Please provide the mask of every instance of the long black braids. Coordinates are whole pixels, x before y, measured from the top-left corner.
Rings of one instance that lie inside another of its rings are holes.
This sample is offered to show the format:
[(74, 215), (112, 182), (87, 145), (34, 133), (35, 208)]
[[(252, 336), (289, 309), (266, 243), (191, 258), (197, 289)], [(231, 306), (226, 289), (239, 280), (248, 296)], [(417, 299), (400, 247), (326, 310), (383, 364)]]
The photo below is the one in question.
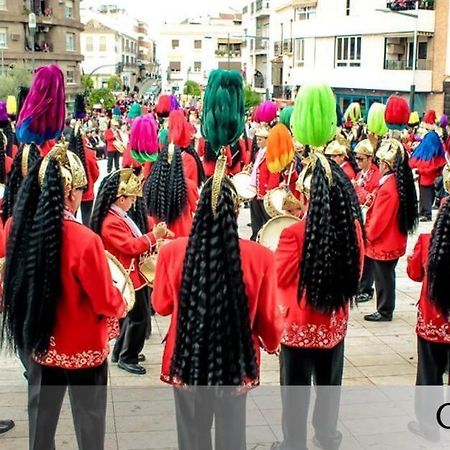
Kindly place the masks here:
[(397, 190), (398, 190), (400, 204), (398, 214), (398, 220), (400, 231), (404, 234), (412, 233), (417, 228), (418, 222), (418, 203), (416, 190), (412, 171), (409, 165), (409, 157), (406, 151), (402, 152), (398, 150), (394, 166)]
[(355, 152), (351, 149), (350, 149), (347, 154), (349, 164), (350, 164), (356, 174), (361, 171), (360, 170), (356, 161), (356, 157)]
[(116, 171), (102, 180), (96, 198), (91, 216), (90, 227), (93, 231), (99, 235), (101, 235), (101, 231), (104, 220), (110, 209), (112, 204), (117, 200), (117, 194), (120, 182), (120, 172)]
[(149, 228), (147, 209), (145, 203), (144, 197), (136, 197), (135, 203), (132, 207), (127, 213), (135, 223), (138, 227), (142, 234), (146, 234), (150, 231)]
[(188, 385), (207, 385), (234, 386), (241, 385), (245, 379), (255, 377), (257, 372), (256, 358), (251, 333), (248, 300), (243, 279), (239, 242), (236, 208), (233, 197), (233, 190), (228, 181), (223, 180), (216, 213), (213, 215), (211, 201), (212, 183), (210, 178), (204, 186), (194, 220), (185, 257), (179, 301), (178, 324), (178, 331), (170, 369), (171, 376)]
[(204, 182), (206, 178), (202, 162), (196, 151), (192, 145), (191, 146), (183, 148), (181, 150), (185, 152), (193, 157), (196, 163), (197, 167), (198, 185), (199, 189)]
[(441, 207), (433, 229), (431, 239), (428, 256), (428, 265), (427, 269), (428, 277), (428, 295), (431, 301), (440, 312), (447, 318), (450, 316), (450, 278), (449, 274), (450, 260), (450, 203), (445, 200)]
[[(2, 220), (5, 225), (8, 218), (12, 216), (18, 193), (24, 178), (22, 172), (22, 160), (24, 156), (24, 152), (25, 146), (22, 146), (19, 150), (14, 159), (11, 169), (11, 171), (6, 182), (2, 205)], [(29, 169), (41, 158), (39, 151), (36, 145), (33, 143), (28, 145), (28, 158), (27, 165)]]
[(211, 144), (207, 141), (205, 140), (204, 160), (207, 162), (216, 162), (218, 157), (217, 155), (212, 148)]
[(6, 155), (7, 155), (12, 158), (12, 150), (15, 140), (15, 134), (11, 125), (10, 121), (9, 120), (4, 122), (0, 122), (0, 128), (2, 132), (3, 132), (7, 139), (7, 144), (5, 150)]
[(88, 182), (89, 182), (89, 172), (87, 166), (85, 151), (83, 141), (83, 137), (81, 131), (81, 125), (76, 125), (72, 130), (71, 135), (69, 141), (68, 149), (77, 155), (82, 163), (83, 167), (85, 171)]
[(62, 231), (64, 212), (64, 187), (59, 165), (55, 159), (51, 158), (48, 163), (42, 187), (39, 187), (38, 173), (41, 163), (34, 165), (20, 190), (7, 249), (4, 289), (4, 318), (2, 330), (2, 345), (6, 341), (10, 348), (43, 354), (48, 351), (55, 321), (57, 302), (61, 292), (61, 279), (60, 271), (62, 243)]
[[(2, 130), (0, 133), (0, 184), (5, 184), (6, 182), (6, 152), (8, 139), (6, 135)], [(6, 141), (5, 143), (5, 139), (6, 137)]]
[(340, 167), (330, 162), (333, 180), (330, 186), (323, 167), (318, 161), (313, 171), (311, 186), (311, 193), (306, 222), (306, 232), (300, 269), (300, 277), (298, 289), (299, 298), (306, 294), (307, 302), (316, 310), (323, 313), (332, 313), (352, 303), (357, 292), (360, 273), (360, 251), (355, 221), (361, 221), (360, 213), (355, 207), (354, 190), (348, 188), (348, 178)]

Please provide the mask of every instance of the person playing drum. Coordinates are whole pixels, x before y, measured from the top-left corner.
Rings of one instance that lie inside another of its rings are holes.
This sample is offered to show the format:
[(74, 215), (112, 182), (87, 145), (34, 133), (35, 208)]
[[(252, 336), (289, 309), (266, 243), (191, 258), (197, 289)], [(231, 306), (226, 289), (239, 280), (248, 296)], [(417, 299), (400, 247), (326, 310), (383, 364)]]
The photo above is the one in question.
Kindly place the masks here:
[(143, 375), (147, 372), (144, 367), (139, 364), (139, 353), (143, 348), (149, 322), (149, 292), (146, 281), (139, 272), (139, 264), (141, 256), (150, 251), (156, 244), (157, 240), (165, 237), (168, 232), (165, 222), (157, 225), (152, 232), (149, 231), (147, 218), (142, 196), (143, 177), (135, 174), (132, 168), (125, 168), (114, 172), (104, 179), (100, 186), (92, 215), (91, 226), (92, 230), (101, 236), (107, 251), (114, 255), (129, 272), (136, 294), (135, 304), (122, 324), (120, 335), (117, 340), (112, 355), (112, 362), (118, 362), (118, 367), (133, 374)]

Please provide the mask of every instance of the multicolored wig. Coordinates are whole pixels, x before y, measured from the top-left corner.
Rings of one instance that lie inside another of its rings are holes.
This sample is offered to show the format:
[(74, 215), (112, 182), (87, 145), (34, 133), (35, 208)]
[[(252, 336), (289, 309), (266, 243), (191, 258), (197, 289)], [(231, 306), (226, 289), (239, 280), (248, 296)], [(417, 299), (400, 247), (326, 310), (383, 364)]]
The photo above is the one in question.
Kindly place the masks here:
[(357, 123), (362, 117), (360, 104), (356, 102), (354, 102), (349, 105), (344, 113), (344, 118), (346, 122), (351, 122), (353, 125)]
[(267, 142), (266, 161), (268, 169), (272, 173), (278, 173), (284, 170), (294, 159), (294, 144), (292, 136), (287, 127), (280, 123), (271, 129)]
[(407, 101), (402, 97), (395, 95), (390, 96), (386, 105), (385, 114), (385, 120), (387, 127), (391, 130), (401, 130), (407, 127), (409, 121), (410, 115), (410, 110)]
[(65, 114), (65, 101), (64, 78), (62, 71), (57, 65), (48, 65), (50, 66), (40, 67), (36, 70), (34, 79), (28, 95), (20, 112), (16, 129), (16, 134), (19, 141), (23, 143), (36, 143), (38, 146), (51, 139), (56, 139), (60, 137), (64, 126)]
[(158, 157), (158, 147), (157, 124), (154, 118), (151, 114), (144, 115), (146, 116), (139, 117), (134, 120), (131, 128), (130, 137), (131, 155), (138, 163), (152, 162), (156, 161)]

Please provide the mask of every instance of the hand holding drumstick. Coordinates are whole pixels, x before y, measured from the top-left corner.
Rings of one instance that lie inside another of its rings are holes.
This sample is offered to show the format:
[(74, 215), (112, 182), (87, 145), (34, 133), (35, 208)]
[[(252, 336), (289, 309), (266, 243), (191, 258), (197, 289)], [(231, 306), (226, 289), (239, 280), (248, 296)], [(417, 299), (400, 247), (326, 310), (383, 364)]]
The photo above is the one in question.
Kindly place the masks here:
[(165, 238), (172, 238), (174, 237), (174, 233), (167, 228), (167, 224), (165, 222), (161, 222), (157, 224), (156, 224), (153, 229), (153, 233), (156, 239), (157, 240)]

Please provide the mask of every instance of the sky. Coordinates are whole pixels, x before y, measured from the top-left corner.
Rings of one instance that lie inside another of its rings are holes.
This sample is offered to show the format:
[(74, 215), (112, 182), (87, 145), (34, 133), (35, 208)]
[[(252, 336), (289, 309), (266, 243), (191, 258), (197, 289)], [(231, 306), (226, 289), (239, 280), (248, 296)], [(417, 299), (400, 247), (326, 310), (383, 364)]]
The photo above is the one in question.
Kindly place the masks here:
[(172, 23), (185, 18), (216, 13), (223, 10), (227, 11), (230, 7), (241, 10), (248, 0), (84, 0), (81, 5), (88, 6), (96, 6), (102, 4), (119, 4), (123, 7), (128, 10), (131, 15), (146, 21), (149, 25), (158, 29), (162, 23), (167, 22)]

